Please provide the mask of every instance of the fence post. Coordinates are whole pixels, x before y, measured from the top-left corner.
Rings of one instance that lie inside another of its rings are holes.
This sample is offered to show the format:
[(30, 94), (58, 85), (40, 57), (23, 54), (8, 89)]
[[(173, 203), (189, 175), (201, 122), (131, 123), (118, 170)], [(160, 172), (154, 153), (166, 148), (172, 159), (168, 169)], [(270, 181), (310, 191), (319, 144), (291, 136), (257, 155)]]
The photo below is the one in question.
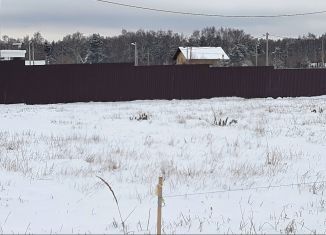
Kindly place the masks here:
[(162, 197), (163, 181), (163, 177), (159, 177), (159, 182), (157, 186), (158, 201), (157, 216), (157, 234), (160, 235), (161, 235), (162, 218), (162, 202), (163, 198)]

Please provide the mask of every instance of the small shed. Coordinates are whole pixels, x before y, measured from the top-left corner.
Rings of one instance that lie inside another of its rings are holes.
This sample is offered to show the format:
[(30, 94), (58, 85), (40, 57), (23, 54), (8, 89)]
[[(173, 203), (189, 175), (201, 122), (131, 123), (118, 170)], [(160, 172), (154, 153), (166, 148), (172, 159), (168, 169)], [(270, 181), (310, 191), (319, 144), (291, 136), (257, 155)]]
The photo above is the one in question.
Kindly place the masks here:
[(219, 66), (219, 65), (223, 65), (228, 62), (230, 58), (229, 57), (221, 47), (179, 47), (173, 58), (175, 62), (175, 64), (205, 64)]

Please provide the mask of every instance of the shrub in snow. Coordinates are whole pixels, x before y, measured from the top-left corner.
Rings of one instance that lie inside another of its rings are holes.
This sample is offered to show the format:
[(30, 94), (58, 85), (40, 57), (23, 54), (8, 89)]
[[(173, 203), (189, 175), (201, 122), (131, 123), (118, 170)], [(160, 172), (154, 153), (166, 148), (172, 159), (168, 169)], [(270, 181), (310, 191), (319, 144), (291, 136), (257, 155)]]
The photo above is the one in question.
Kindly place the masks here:
[(132, 120), (142, 121), (145, 120), (149, 120), (151, 116), (150, 114), (142, 112), (138, 113), (138, 114), (133, 116), (128, 119)]

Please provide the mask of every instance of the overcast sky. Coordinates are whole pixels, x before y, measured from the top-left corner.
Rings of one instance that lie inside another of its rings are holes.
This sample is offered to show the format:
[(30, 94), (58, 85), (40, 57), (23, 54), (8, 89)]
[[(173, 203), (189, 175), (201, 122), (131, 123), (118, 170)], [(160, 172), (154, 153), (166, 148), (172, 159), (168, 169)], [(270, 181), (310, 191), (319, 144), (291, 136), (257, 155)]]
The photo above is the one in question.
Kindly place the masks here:
[[(176, 32), (188, 35), (195, 29), (200, 29), (207, 26), (241, 28), (254, 36), (260, 36), (267, 31), (274, 35), (296, 37), (310, 32), (319, 35), (326, 32), (326, 14), (301, 17), (264, 19), (231, 19), (176, 15), (132, 9), (100, 3), (95, 0), (0, 0), (1, 5), (0, 12), (0, 25), (1, 35), (7, 35), (15, 37), (22, 37), (38, 31), (49, 40), (61, 39), (64, 35), (78, 31), (85, 34), (98, 33), (109, 36), (120, 34), (122, 29), (133, 30), (142, 29), (147, 30), (170, 29)], [(121, 3), (139, 5), (148, 7), (179, 11), (198, 12), (211, 14), (242, 15), (261, 15), (297, 13), (326, 10), (326, 0), (211, 0), (114, 0)]]

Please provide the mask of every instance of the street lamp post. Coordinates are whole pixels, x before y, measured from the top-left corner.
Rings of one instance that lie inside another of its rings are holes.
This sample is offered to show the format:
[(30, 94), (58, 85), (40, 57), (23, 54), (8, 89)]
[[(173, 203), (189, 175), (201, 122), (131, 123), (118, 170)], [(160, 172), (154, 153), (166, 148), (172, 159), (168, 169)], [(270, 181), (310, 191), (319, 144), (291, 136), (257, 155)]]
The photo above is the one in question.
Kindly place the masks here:
[(31, 65), (31, 41), (29, 41), (28, 46), (29, 51), (28, 49), (29, 52), (29, 65)]
[[(29, 58), (29, 65), (32, 65), (31, 61), (33, 60), (33, 65), (35, 65), (35, 52), (34, 43), (31, 41), (30, 40), (28, 44)], [(32, 55), (31, 52), (31, 43), (32, 45)]]
[(138, 56), (137, 43), (135, 42), (130, 44), (133, 45), (135, 48), (135, 60), (134, 65), (137, 66), (138, 66)]

